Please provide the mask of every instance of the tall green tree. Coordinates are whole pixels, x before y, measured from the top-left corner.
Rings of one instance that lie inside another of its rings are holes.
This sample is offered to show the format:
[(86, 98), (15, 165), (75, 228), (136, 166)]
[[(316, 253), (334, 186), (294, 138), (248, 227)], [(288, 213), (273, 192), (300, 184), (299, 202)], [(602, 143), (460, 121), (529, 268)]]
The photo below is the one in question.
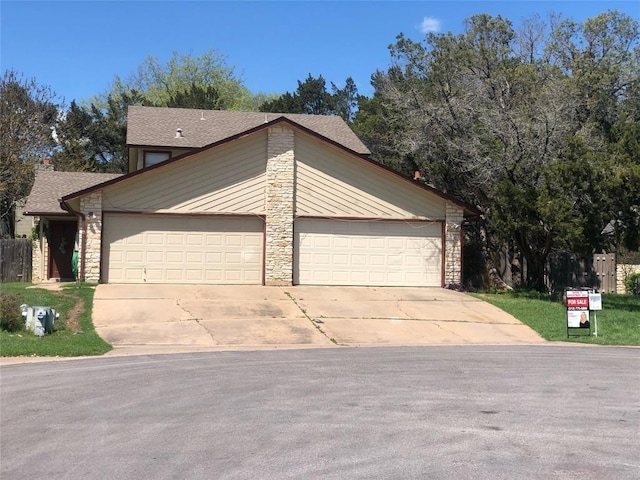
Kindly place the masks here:
[(106, 94), (100, 97), (104, 102), (109, 95), (114, 99), (118, 94), (136, 91), (143, 95), (148, 105), (159, 106), (167, 106), (171, 98), (197, 88), (205, 89), (209, 87), (215, 88), (218, 98), (217, 104), (219, 109), (230, 110), (251, 110), (254, 106), (251, 93), (244, 85), (242, 81), (235, 72), (235, 68), (228, 65), (225, 56), (213, 49), (198, 56), (174, 52), (169, 60), (162, 64), (157, 57), (150, 56), (139, 66), (135, 72), (125, 79), (116, 76), (113, 88)]
[(115, 97), (108, 97), (104, 106), (99, 107), (93, 103), (88, 107), (80, 107), (74, 102), (58, 127), (58, 138), (59, 148), (54, 157), (54, 164), (59, 171), (87, 171), (121, 173), (127, 173), (126, 127), (127, 123), (127, 109), (129, 105), (139, 105), (144, 104), (145, 98), (135, 90), (128, 92), (124, 92)]
[(352, 122), (357, 111), (359, 97), (357, 87), (352, 77), (347, 77), (344, 88), (339, 88), (335, 83), (331, 82), (333, 102), (335, 113), (342, 118), (348, 123)]
[(172, 93), (167, 101), (167, 107), (186, 108), (198, 109), (219, 110), (221, 106), (221, 100), (220, 95), (216, 87), (212, 85), (197, 85), (194, 82), (188, 90)]
[(51, 156), (54, 150), (55, 142), (52, 133), (57, 121), (59, 112), (64, 103), (49, 87), (37, 83), (36, 79), (26, 79), (16, 71), (6, 70), (0, 82), (0, 233), (4, 236), (13, 236), (15, 226), (13, 221), (16, 202), (28, 194), (34, 178), (34, 165), (43, 159)]
[(298, 80), (298, 87), (294, 93), (286, 92), (277, 98), (266, 101), (258, 109), (263, 112), (308, 114), (321, 115), (338, 115), (348, 122), (352, 121), (357, 107), (358, 97), (357, 88), (352, 78), (347, 78), (344, 89), (331, 82), (332, 94), (327, 89), (326, 82), (322, 75), (315, 79), (310, 73), (304, 82)]
[(228, 66), (224, 57), (213, 49), (199, 56), (194, 56), (176, 53), (163, 65), (156, 57), (148, 57), (131, 76), (125, 79), (116, 76), (112, 87), (109, 91), (95, 97), (88, 103), (73, 106), (64, 118), (59, 130), (60, 147), (55, 160), (57, 169), (80, 170), (126, 173), (126, 140), (127, 108), (131, 105), (231, 110), (256, 108), (256, 103), (265, 99), (264, 95), (253, 96), (237, 76), (233, 67)]
[[(511, 241), (527, 260), (528, 285), (544, 289), (544, 267), (548, 256), (559, 248), (585, 252), (610, 247), (611, 239), (602, 233), (612, 223), (628, 234), (635, 202), (632, 192), (620, 193), (625, 202), (611, 202), (616, 175), (632, 177), (632, 154), (621, 154), (615, 135), (616, 126), (629, 133), (630, 124), (619, 125), (621, 109), (638, 78), (638, 23), (613, 11), (580, 25), (569, 22), (559, 22), (551, 36), (544, 36), (552, 27), (539, 25), (539, 18), (517, 32), (507, 19), (480, 14), (468, 19), (464, 34), (428, 34), (424, 42), (414, 42), (400, 35), (391, 49), (393, 67), (376, 77), (376, 92), (389, 125), (402, 125), (393, 143), (398, 158), (409, 158), (421, 167), (429, 182), (482, 208), (486, 221), (486, 247)], [(634, 148), (623, 142), (625, 153)]]

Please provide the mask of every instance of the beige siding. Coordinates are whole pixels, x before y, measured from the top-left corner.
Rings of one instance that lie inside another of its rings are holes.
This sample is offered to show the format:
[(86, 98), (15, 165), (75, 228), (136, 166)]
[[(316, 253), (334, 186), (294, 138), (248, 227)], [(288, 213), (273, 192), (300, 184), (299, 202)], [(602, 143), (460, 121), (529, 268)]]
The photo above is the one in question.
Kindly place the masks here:
[(295, 150), (297, 174), (296, 193), (296, 215), (406, 218), (423, 219), (443, 219), (445, 215), (445, 204), (444, 200), (385, 171), (369, 164), (365, 161), (345, 154), (304, 134), (297, 133)]
[(266, 165), (266, 132), (259, 133), (214, 149), (201, 152), (168, 165), (105, 188), (103, 192), (103, 209), (109, 211), (126, 211), (192, 213), (264, 213), (264, 192)]
[(16, 202), (15, 215), (15, 237), (20, 238), (24, 237), (27, 238), (31, 237), (33, 225), (33, 217), (25, 216), (23, 215), (26, 199), (23, 199)]

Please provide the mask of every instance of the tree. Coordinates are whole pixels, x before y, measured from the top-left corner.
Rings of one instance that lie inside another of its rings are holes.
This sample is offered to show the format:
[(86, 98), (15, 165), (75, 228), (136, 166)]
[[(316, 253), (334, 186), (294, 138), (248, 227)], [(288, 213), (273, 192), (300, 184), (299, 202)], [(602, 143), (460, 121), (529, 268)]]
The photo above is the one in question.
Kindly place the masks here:
[(56, 128), (56, 140), (59, 147), (53, 156), (53, 163), (58, 171), (75, 171), (84, 172), (101, 171), (89, 145), (90, 139), (90, 132), (93, 120), (91, 114), (72, 101), (70, 107), (62, 116)]
[(371, 82), (375, 89), (372, 98), (360, 95), (357, 98), (357, 110), (353, 117), (351, 127), (371, 152), (371, 158), (376, 161), (411, 176), (419, 168), (410, 154), (402, 157), (396, 147), (396, 140), (401, 137), (400, 132), (404, 124), (391, 114), (382, 101), (378, 84), (378, 78), (385, 75), (381, 71), (372, 76)]
[[(485, 253), (495, 245), (512, 242), (527, 260), (527, 285), (544, 290), (544, 269), (548, 255), (559, 249), (586, 252), (608, 247), (607, 238), (602, 232), (609, 222), (629, 224), (634, 194), (622, 195), (626, 203), (610, 201), (615, 175), (632, 175), (633, 170), (613, 146), (622, 104), (640, 75), (633, 51), (637, 52), (637, 23), (614, 12), (581, 25), (562, 21), (542, 45), (540, 36), (547, 28), (534, 21), (516, 33), (508, 20), (487, 15), (472, 16), (466, 23), (465, 34), (428, 34), (424, 43), (414, 42), (400, 35), (391, 49), (393, 65), (387, 72), (376, 75), (376, 91), (389, 128), (397, 135), (393, 143), (396, 157), (416, 161), (431, 184), (479, 206), (485, 214)], [(636, 147), (626, 142), (625, 152)], [(628, 135), (630, 125), (623, 125)]]
[(230, 110), (248, 110), (253, 106), (251, 93), (236, 75), (234, 67), (227, 65), (225, 56), (212, 49), (199, 56), (195, 56), (173, 52), (172, 56), (165, 64), (161, 64), (156, 57), (150, 56), (139, 66), (136, 72), (124, 80), (116, 75), (113, 88), (107, 94), (100, 97), (103, 102), (109, 96), (116, 98), (119, 94), (136, 91), (144, 96), (147, 105), (160, 106), (167, 106), (170, 101), (178, 96), (196, 88), (206, 89), (210, 87), (215, 88), (218, 99), (216, 103), (219, 109)]
[(57, 121), (59, 110), (63, 107), (62, 102), (48, 86), (39, 85), (35, 79), (25, 79), (21, 74), (9, 69), (4, 73), (0, 83), (0, 150), (0, 219), (2, 227), (2, 235), (14, 236), (14, 213), (16, 201), (24, 197), (29, 193), (34, 177), (34, 165), (43, 159), (51, 156), (55, 145), (52, 133)]
[(127, 123), (127, 109), (129, 105), (135, 105), (144, 104), (144, 97), (135, 91), (124, 92), (116, 97), (108, 96), (105, 106), (101, 108), (92, 103), (89, 107), (80, 107), (73, 101), (69, 110), (61, 121), (58, 130), (58, 139), (59, 147), (54, 157), (54, 164), (58, 170), (75, 171), (88, 171), (122, 173), (127, 173), (126, 127)]
[(221, 103), (220, 95), (216, 87), (212, 85), (197, 85), (194, 82), (188, 90), (182, 91), (178, 91), (170, 95), (166, 106), (170, 107), (218, 110), (220, 109)]
[(347, 77), (344, 88), (339, 88), (335, 83), (331, 82), (333, 101), (335, 113), (345, 120), (347, 123), (351, 123), (353, 120), (358, 107), (358, 99), (359, 97), (357, 87), (352, 77)]
[(341, 89), (331, 82), (333, 93), (327, 92), (326, 82), (322, 75), (315, 79), (310, 73), (304, 82), (298, 81), (298, 87), (294, 93), (286, 92), (279, 97), (265, 102), (259, 108), (260, 112), (289, 113), (323, 115), (340, 115), (346, 122), (351, 122), (354, 116), (358, 97), (356, 85), (351, 77), (347, 78), (344, 89)]
[(241, 109), (247, 107), (255, 110), (255, 102), (264, 99), (264, 94), (254, 98), (234, 73), (234, 68), (226, 65), (224, 57), (215, 51), (211, 50), (198, 57), (176, 53), (163, 65), (154, 57), (148, 57), (126, 81), (116, 76), (113, 87), (108, 91), (92, 99), (90, 103), (81, 106), (75, 105), (66, 115), (60, 129), (60, 150), (56, 155), (55, 162), (58, 169), (127, 173), (126, 143), (127, 108), (131, 105), (209, 109)]

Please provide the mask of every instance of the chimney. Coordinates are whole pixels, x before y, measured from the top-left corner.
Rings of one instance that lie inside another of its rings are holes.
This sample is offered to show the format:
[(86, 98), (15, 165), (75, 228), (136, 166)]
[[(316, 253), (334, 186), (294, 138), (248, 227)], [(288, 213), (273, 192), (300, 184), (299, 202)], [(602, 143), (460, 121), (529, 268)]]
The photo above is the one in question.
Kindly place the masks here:
[(414, 173), (414, 178), (412, 178), (416, 181), (424, 179), (420, 171), (416, 170)]
[(35, 165), (35, 170), (36, 172), (41, 171), (53, 171), (55, 166), (51, 163), (49, 158), (44, 158), (41, 163)]

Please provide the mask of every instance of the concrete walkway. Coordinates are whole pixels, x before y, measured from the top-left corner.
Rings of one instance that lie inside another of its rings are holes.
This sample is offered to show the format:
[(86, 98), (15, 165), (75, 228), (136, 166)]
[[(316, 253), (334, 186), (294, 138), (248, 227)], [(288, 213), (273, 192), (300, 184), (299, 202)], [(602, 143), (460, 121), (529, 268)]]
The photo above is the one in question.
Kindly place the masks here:
[(538, 334), (511, 316), (484, 302), (462, 293), (436, 288), (328, 287), (296, 286), (292, 287), (151, 285), (98, 285), (95, 295), (93, 317), (98, 334), (115, 347), (108, 355), (275, 348), (334, 347), (338, 345), (361, 346), (390, 345), (533, 344), (545, 342)]

